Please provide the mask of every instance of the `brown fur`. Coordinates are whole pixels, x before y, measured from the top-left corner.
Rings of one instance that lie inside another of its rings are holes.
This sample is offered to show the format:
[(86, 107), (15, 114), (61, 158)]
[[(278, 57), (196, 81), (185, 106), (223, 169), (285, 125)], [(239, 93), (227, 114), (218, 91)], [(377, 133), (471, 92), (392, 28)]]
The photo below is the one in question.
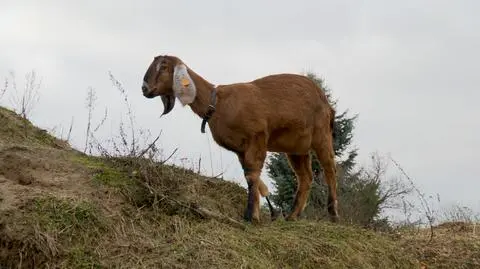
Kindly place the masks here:
[[(314, 150), (324, 169), (326, 181), (329, 187), (328, 210), (333, 221), (337, 221), (336, 172), (333, 144), (333, 124), (335, 112), (329, 104), (324, 92), (311, 80), (304, 76), (293, 74), (275, 74), (248, 82), (223, 85), (216, 87), (217, 94), (216, 111), (208, 122), (214, 140), (221, 146), (228, 150), (236, 153), (244, 170), (249, 189), (249, 202), (246, 215), (247, 220), (259, 221), (260, 195), (268, 196), (268, 189), (259, 177), (268, 151), (286, 153), (290, 164), (296, 175), (298, 183), (293, 210), (286, 219), (295, 220), (305, 207), (313, 178), (309, 151)], [(173, 56), (156, 56), (143, 78), (146, 85), (142, 88), (146, 97), (151, 98), (158, 96), (173, 96), (172, 78), (175, 65), (184, 63), (178, 58)], [(210, 103), (210, 97), (214, 86), (188, 67), (188, 73), (197, 88), (196, 98), (189, 105), (194, 113), (203, 118)], [(162, 67), (158, 73), (155, 68), (159, 62)]]

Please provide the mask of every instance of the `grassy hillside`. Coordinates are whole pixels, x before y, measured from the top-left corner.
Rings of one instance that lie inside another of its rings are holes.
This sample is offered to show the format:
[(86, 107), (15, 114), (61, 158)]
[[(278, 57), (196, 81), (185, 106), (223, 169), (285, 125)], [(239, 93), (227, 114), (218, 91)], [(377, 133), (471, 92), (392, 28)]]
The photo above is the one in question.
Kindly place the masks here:
[(274, 222), (266, 220), (258, 226), (246, 225), (242, 220), (247, 190), (232, 182), (201, 176), (191, 171), (142, 159), (116, 158), (101, 158), (86, 155), (70, 148), (68, 144), (53, 137), (20, 118), (13, 112), (0, 107), (0, 268), (270, 268), (420, 268), (420, 260), (432, 268), (473, 268), (480, 264), (480, 250), (478, 242), (470, 232), (458, 233), (452, 239), (446, 231), (444, 238), (435, 244), (428, 244), (423, 237), (409, 232), (393, 235), (380, 234), (367, 230), (349, 226), (307, 221), (287, 222), (281, 220)]

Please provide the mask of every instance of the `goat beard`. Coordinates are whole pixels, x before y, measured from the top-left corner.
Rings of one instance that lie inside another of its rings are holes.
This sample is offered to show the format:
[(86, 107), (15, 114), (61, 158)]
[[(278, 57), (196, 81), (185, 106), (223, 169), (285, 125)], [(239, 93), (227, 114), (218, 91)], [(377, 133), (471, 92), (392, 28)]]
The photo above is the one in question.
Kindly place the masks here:
[(164, 110), (161, 116), (168, 114), (174, 107), (175, 103), (175, 97), (171, 95), (163, 95), (165, 96), (161, 96), (162, 101), (164, 106)]

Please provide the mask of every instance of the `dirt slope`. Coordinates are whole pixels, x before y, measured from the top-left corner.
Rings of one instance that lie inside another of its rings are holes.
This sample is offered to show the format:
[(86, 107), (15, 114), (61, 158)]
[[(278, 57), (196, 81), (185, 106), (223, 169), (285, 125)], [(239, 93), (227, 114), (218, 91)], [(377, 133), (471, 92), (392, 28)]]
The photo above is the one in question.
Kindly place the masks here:
[(67, 144), (52, 137), (23, 120), (10, 111), (0, 107), (0, 268), (288, 268), (420, 268), (416, 257), (422, 257), (421, 253), (396, 239), (358, 228), (319, 222), (266, 222), (256, 227), (243, 224), (241, 219), (246, 195), (245, 189), (231, 182), (200, 176), (191, 171), (141, 160), (123, 159), (106, 159), (87, 156), (70, 148)]

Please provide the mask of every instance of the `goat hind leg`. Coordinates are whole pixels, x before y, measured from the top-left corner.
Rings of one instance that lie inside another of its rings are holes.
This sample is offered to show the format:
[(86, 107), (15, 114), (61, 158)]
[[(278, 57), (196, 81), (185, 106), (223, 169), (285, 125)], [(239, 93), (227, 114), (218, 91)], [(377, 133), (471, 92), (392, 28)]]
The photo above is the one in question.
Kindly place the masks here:
[(329, 190), (327, 202), (327, 207), (330, 218), (332, 222), (338, 222), (339, 218), (338, 211), (337, 192), (336, 171), (336, 167), (333, 146), (331, 139), (324, 139), (319, 146), (315, 147), (316, 154), (322, 166), (324, 172), (325, 180), (328, 186)]
[(289, 161), (290, 167), (294, 170), (296, 177), (298, 183), (294, 201), (294, 207), (292, 211), (286, 219), (289, 220), (296, 220), (298, 216), (302, 213), (306, 205), (310, 191), (313, 177), (311, 165), (311, 158), (309, 154), (303, 155), (287, 155)]

